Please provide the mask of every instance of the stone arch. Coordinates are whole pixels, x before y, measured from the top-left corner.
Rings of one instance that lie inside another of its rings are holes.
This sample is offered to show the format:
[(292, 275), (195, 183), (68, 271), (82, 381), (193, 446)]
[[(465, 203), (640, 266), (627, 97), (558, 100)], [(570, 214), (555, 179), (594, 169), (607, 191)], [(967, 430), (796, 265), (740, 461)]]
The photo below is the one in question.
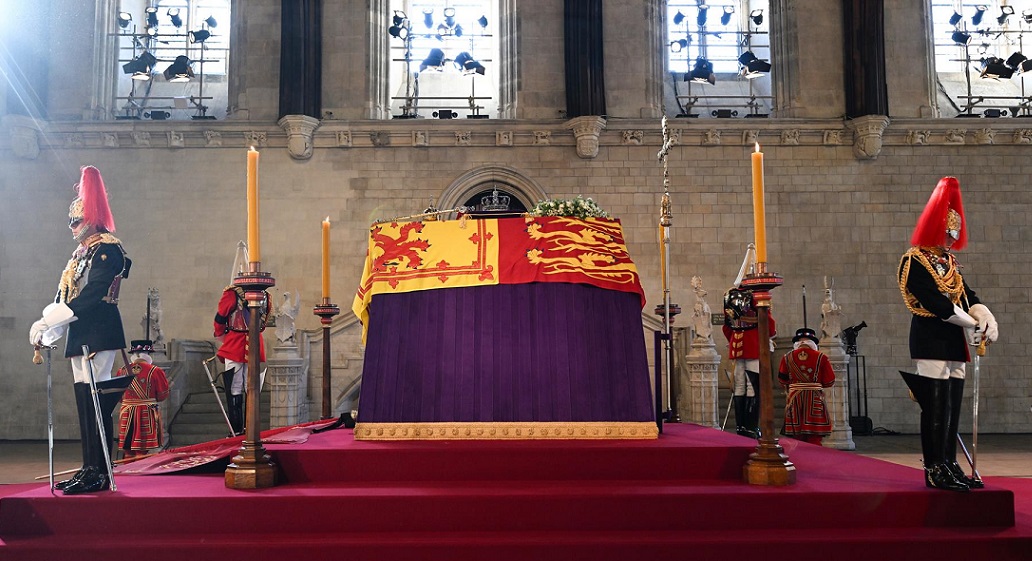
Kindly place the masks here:
[(539, 184), (514, 168), (498, 165), (489, 165), (475, 168), (467, 171), (455, 179), (441, 194), (438, 200), (438, 207), (442, 209), (455, 208), (490, 184), (502, 184), (510, 194), (518, 199), (528, 209), (533, 207), (538, 201), (548, 198), (547, 194)]

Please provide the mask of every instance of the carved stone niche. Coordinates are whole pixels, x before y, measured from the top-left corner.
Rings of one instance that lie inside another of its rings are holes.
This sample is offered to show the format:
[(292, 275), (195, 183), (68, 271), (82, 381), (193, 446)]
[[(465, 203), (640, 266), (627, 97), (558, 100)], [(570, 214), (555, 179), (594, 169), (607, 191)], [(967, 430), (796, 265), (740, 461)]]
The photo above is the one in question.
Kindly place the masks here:
[(853, 148), (854, 156), (859, 159), (874, 159), (879, 155), (882, 148), (884, 131), (890, 122), (888, 117), (879, 115), (868, 115), (847, 121), (847, 126), (854, 131)]
[(35, 120), (27, 116), (10, 114), (3, 117), (3, 125), (9, 129), (11, 148), (15, 155), (21, 158), (35, 160), (40, 154), (39, 137), (39, 127)]
[(574, 134), (576, 139), (578, 156), (585, 159), (595, 158), (598, 154), (600, 132), (606, 128), (606, 121), (603, 117), (597, 116), (582, 116), (567, 121), (566, 128), (571, 129)]
[(314, 143), (313, 139), (315, 130), (320, 124), (320, 120), (306, 115), (287, 115), (278, 120), (278, 125), (287, 132), (287, 144), (288, 152), (292, 158), (302, 160), (310, 159), (313, 154)]

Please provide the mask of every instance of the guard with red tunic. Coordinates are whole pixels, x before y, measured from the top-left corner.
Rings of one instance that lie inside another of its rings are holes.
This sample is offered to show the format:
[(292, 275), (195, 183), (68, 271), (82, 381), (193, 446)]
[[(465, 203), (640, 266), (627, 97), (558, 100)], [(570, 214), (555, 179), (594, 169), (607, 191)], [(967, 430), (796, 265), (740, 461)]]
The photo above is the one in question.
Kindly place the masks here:
[[(245, 421), (244, 410), (248, 371), (248, 327), (252, 310), (247, 306), (243, 288), (230, 285), (223, 291), (214, 320), (214, 336), (222, 343), (216, 355), (225, 362), (225, 369), (222, 375), (224, 387), (227, 397), (227, 415), (235, 435), (243, 434)], [(260, 331), (264, 331), (270, 310), (267, 298), (258, 318)], [(260, 352), (260, 361), (266, 361), (264, 339), (259, 336)]]
[(131, 363), (121, 368), (115, 376), (130, 375), (134, 378), (123, 394), (121, 404), (119, 419), (119, 446), (125, 458), (131, 458), (162, 447), (162, 438), (163, 426), (158, 403), (169, 397), (169, 386), (166, 374), (162, 368), (154, 365), (150, 354), (153, 350), (153, 342), (149, 340), (133, 340), (129, 351)]
[[(760, 342), (758, 338), (758, 316), (752, 292), (739, 288), (732, 288), (724, 295), (724, 324), (721, 329), (728, 342), (728, 359), (733, 365), (733, 400), (735, 412), (737, 434), (752, 438), (760, 438), (759, 423), (759, 370)], [(769, 334), (772, 339), (776, 334), (776, 324), (772, 314), (768, 321)], [(771, 341), (766, 341), (761, 344), (769, 345)]]
[(823, 390), (834, 385), (835, 373), (827, 356), (818, 350), (819, 339), (813, 329), (803, 328), (798, 330), (793, 338), (793, 349), (782, 358), (778, 371), (778, 381), (787, 391), (784, 420), (785, 424), (784, 431), (786, 435), (812, 444), (821, 445), (823, 438), (832, 433), (832, 425)]
[(899, 286), (906, 306), (911, 313), (909, 348), (917, 370), (916, 374), (900, 372), (921, 408), (920, 425), (926, 487), (963, 492), (984, 486), (979, 479), (967, 476), (956, 460), (957, 437), (967, 364), (970, 360), (969, 344), (979, 344), (981, 340), (996, 341), (998, 334), (997, 320), (961, 276), (961, 267), (953, 252), (966, 247), (968, 236), (959, 183), (955, 177), (943, 177), (938, 183), (917, 223), (911, 239), (912, 246), (902, 257), (898, 270)]

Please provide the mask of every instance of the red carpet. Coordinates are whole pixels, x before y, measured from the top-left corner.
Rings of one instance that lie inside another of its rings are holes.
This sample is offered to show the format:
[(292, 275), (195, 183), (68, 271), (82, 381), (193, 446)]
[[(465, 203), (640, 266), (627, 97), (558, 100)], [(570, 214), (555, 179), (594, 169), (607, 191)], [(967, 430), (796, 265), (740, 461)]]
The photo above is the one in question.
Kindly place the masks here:
[(28, 486), (0, 497), (0, 560), (103, 559), (138, 547), (152, 560), (301, 559), (398, 560), (629, 560), (665, 556), (678, 559), (722, 559), (761, 554), (764, 559), (905, 560), (1029, 559), (1032, 555), (1032, 480), (986, 478), (986, 489), (965, 494), (925, 489), (919, 470), (788, 440), (781, 441), (797, 470), (797, 484), (779, 489), (741, 484), (741, 469), (755, 442), (695, 425), (667, 425), (657, 441), (465, 441), (357, 442), (346, 428), (312, 435), (304, 443), (267, 445), (286, 483), (266, 490), (240, 491), (225, 489), (222, 474), (118, 476), (118, 491), (86, 496), (52, 496), (45, 484)]

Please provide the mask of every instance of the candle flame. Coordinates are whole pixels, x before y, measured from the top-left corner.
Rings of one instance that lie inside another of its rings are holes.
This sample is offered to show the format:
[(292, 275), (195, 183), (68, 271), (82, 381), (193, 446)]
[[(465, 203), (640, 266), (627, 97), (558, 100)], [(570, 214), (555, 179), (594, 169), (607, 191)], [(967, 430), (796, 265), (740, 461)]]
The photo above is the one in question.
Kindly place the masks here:
[(323, 222), (328, 223), (330, 222), (330, 219), (328, 215), (324, 220)]
[(757, 141), (755, 144), (755, 149), (754, 151), (758, 153), (759, 151), (760, 153), (760, 147)]
[(249, 147), (249, 151), (253, 151), (252, 152), (256, 151), (256, 149), (253, 145)]

